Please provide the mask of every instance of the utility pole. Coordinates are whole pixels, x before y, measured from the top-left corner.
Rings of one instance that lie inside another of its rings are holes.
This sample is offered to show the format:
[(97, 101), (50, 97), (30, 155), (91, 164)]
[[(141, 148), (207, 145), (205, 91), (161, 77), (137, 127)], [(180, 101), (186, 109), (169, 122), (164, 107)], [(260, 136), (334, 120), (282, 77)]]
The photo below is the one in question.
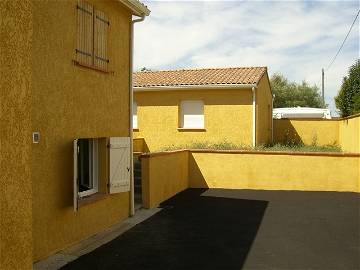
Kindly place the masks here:
[(322, 96), (323, 102), (325, 105), (324, 91), (324, 68), (322, 68)]

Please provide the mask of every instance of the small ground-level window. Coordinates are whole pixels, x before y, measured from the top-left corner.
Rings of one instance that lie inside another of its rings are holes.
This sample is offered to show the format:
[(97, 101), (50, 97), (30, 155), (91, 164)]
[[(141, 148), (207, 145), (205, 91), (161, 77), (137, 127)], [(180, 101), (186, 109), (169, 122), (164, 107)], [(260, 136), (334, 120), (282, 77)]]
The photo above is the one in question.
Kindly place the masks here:
[(138, 124), (137, 109), (137, 104), (134, 100), (133, 105), (133, 113), (132, 111), (133, 119), (133, 129), (137, 129), (138, 128)]
[(87, 196), (98, 192), (98, 139), (77, 139), (77, 167), (78, 191), (79, 197)]
[(194, 128), (203, 129), (204, 127), (204, 105), (203, 101), (199, 100), (186, 100), (188, 101), (183, 101), (181, 102), (180, 115), (180, 127), (183, 128), (187, 128), (191, 129)]

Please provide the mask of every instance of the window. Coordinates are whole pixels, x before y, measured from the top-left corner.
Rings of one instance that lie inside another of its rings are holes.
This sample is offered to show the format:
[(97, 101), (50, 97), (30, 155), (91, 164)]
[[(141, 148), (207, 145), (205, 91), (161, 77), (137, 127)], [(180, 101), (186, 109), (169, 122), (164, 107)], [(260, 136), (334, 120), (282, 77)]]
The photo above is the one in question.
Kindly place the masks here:
[(87, 196), (96, 193), (98, 190), (98, 139), (78, 139), (77, 144), (77, 178), (79, 183), (78, 192), (80, 197)]
[(130, 192), (131, 163), (130, 165), (131, 155), (130, 148), (131, 142), (130, 137), (111, 137), (109, 138), (90, 138), (74, 139), (73, 144), (73, 195), (74, 211), (78, 211), (80, 205), (95, 198), (99, 198), (107, 194), (126, 192)]
[(138, 125), (137, 110), (137, 104), (134, 100), (133, 105), (133, 113), (132, 111), (133, 117), (133, 129), (138, 129)]
[(77, 7), (77, 46), (75, 51), (76, 53), (76, 62), (79, 64), (98, 69), (103, 71), (107, 71), (109, 62), (108, 55), (108, 32), (110, 23), (106, 15), (101, 11), (97, 10), (91, 5), (84, 1), (79, 0)]
[(186, 101), (182, 101), (181, 104), (180, 114), (181, 114), (180, 122), (180, 126), (181, 128), (196, 129), (203, 129), (204, 127), (204, 105), (203, 101), (197, 100), (190, 100)]

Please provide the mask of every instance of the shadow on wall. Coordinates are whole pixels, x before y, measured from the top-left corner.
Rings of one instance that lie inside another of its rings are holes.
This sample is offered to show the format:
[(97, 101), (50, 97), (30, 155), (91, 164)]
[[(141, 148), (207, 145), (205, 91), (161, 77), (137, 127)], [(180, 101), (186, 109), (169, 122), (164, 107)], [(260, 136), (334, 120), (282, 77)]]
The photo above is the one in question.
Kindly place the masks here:
[(189, 189), (160, 204), (163, 210), (135, 227), (109, 243), (84, 256), (64, 267), (63, 269), (158, 269), (241, 269), (244, 264), (256, 236), (269, 202), (260, 200), (234, 199), (219, 197), (201, 196), (206, 189)]
[(286, 119), (281, 119), (281, 121), (274, 121), (274, 142), (276, 143), (280, 143), (288, 145), (300, 144), (304, 144), (304, 143), (300, 136), (293, 125), (290, 120)]
[(190, 184), (189, 182), (191, 188), (209, 188), (209, 187), (199, 167), (192, 154), (190, 152), (188, 156), (189, 161), (188, 166), (189, 164), (189, 172), (191, 172), (191, 179)]

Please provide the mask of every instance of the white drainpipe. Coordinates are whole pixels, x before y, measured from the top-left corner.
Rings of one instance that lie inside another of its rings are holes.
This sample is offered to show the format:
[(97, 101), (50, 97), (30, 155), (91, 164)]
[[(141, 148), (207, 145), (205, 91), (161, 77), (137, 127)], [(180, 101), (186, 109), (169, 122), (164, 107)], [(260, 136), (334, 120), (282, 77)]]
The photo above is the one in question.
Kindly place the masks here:
[(129, 101), (130, 107), (129, 120), (130, 142), (130, 197), (130, 216), (133, 216), (135, 214), (134, 197), (134, 177), (133, 154), (133, 121), (132, 117), (133, 103), (133, 82), (132, 78), (133, 74), (133, 58), (134, 38), (133, 40), (134, 25), (135, 23), (143, 21), (145, 19), (145, 15), (140, 18), (135, 20), (132, 20), (131, 24), (130, 35), (130, 43), (129, 76), (130, 76), (129, 83)]
[(255, 92), (256, 88), (254, 87), (252, 87), (252, 99), (253, 113), (252, 111), (253, 117), (253, 124), (252, 141), (252, 146), (255, 147), (256, 145), (256, 90)]

